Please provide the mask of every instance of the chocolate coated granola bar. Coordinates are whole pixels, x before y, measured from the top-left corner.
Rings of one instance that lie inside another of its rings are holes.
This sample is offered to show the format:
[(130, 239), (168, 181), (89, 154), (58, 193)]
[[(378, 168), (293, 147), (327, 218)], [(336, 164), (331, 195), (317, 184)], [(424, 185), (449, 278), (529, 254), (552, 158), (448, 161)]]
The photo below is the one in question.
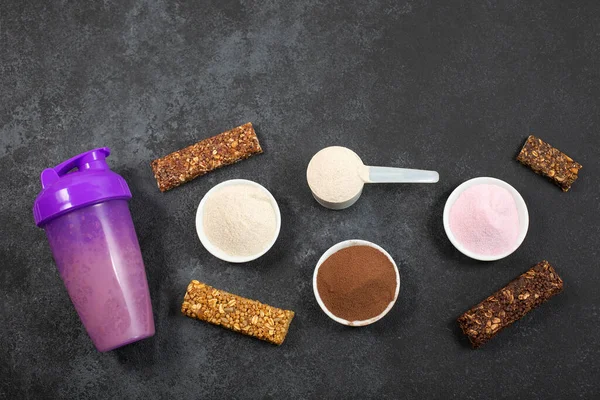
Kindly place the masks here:
[(223, 166), (229, 165), (263, 152), (251, 122), (243, 125), (210, 138), (205, 139), (197, 143), (158, 159), (152, 161), (151, 166), (159, 188), (163, 192), (167, 191)]
[(529, 167), (538, 174), (548, 177), (555, 183), (565, 192), (569, 190), (578, 177), (578, 173), (582, 165), (574, 161), (568, 156), (535, 136), (531, 135), (526, 141), (521, 151), (517, 157), (517, 160)]
[(278, 345), (282, 344), (287, 334), (289, 326), (295, 314), (293, 311), (281, 309), (219, 290), (193, 279), (188, 286), (181, 309), (182, 313), (189, 317), (198, 319)]
[(488, 341), (504, 328), (521, 318), (530, 311), (545, 302), (553, 296), (561, 292), (563, 288), (563, 282), (554, 269), (547, 261), (542, 261), (498, 291), (466, 312), (458, 318), (458, 323), (464, 334), (467, 335), (473, 347), (477, 348)]

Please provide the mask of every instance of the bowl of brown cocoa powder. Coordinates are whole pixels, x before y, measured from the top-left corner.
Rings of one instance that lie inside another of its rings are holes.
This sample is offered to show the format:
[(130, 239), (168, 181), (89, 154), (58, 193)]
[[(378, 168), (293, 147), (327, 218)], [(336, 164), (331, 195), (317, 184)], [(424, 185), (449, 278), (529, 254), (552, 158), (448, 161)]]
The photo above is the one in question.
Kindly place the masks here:
[(395, 303), (399, 294), (400, 282), (399, 272), (396, 264), (388, 252), (374, 243), (362, 240), (346, 240), (331, 247), (323, 254), (316, 265), (313, 277), (313, 288), (317, 302), (326, 315), (338, 323), (355, 327), (369, 325), (383, 318), (391, 309)]

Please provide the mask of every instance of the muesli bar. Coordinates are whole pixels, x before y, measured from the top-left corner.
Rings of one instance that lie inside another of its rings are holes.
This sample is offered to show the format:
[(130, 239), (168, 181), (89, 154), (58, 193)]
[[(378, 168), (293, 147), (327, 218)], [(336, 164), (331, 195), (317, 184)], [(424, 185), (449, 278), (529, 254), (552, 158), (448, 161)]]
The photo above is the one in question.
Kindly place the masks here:
[(278, 345), (282, 344), (287, 334), (291, 322), (295, 314), (293, 311), (281, 309), (264, 304), (258, 301), (245, 298), (219, 290), (193, 279), (187, 288), (181, 310), (186, 316), (208, 322), (262, 340)]
[(205, 139), (195, 144), (152, 161), (151, 166), (159, 188), (163, 192), (167, 191), (223, 166), (229, 165), (263, 152), (251, 122), (240, 126), (210, 138)]
[(473, 348), (477, 348), (489, 340), (502, 330), (554, 296), (563, 290), (563, 282), (554, 269), (547, 261), (542, 261), (498, 291), (493, 294), (483, 301), (466, 312), (458, 318), (458, 323), (464, 334), (468, 336)]
[(547, 177), (560, 187), (566, 193), (578, 177), (578, 172), (583, 166), (565, 154), (535, 136), (531, 135), (526, 141), (522, 149), (517, 157), (518, 161), (532, 169), (536, 173)]

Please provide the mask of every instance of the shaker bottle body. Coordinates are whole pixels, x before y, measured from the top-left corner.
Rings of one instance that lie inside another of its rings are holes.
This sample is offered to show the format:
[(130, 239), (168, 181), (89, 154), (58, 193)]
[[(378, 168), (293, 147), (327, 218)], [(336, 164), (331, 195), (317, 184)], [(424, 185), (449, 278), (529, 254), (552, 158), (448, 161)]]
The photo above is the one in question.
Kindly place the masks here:
[(119, 199), (106, 201), (70, 211), (53, 219), (43, 226), (46, 232), (57, 267), (71, 299), (91, 339), (99, 351), (107, 351), (154, 335), (155, 331), (147, 280), (143, 261), (129, 209), (127, 199)]

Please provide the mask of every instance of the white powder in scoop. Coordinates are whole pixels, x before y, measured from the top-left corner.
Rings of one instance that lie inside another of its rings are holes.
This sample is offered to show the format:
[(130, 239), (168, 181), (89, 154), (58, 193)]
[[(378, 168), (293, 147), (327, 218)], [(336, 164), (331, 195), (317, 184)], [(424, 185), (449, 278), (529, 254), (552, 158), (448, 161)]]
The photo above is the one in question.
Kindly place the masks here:
[(307, 181), (313, 193), (321, 199), (329, 202), (336, 203), (346, 201), (352, 198), (359, 193), (363, 186), (363, 181), (360, 177), (359, 172), (362, 162), (356, 154), (347, 148), (336, 146), (332, 146), (321, 150), (312, 158), (307, 170)]
[(259, 254), (269, 246), (276, 234), (277, 226), (276, 212), (271, 203), (270, 197), (259, 188), (242, 183), (237, 185), (226, 186), (214, 192), (207, 198), (203, 210), (203, 227), (208, 240), (215, 246), (228, 255), (244, 257)]

